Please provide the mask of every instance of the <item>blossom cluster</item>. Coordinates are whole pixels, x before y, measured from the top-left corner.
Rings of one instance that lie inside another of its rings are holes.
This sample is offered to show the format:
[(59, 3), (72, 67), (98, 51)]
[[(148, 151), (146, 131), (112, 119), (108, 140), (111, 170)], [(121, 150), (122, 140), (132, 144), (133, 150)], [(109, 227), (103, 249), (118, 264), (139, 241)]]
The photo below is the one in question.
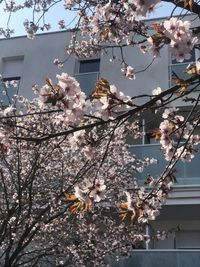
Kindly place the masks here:
[[(160, 141), (166, 160), (170, 161), (171, 160), (175, 160), (181, 158), (182, 160), (191, 161), (194, 156), (194, 152), (196, 151), (196, 147), (199, 143), (199, 135), (194, 135), (193, 132), (194, 127), (190, 122), (185, 120), (183, 116), (177, 114), (178, 109), (174, 108), (170, 108), (165, 110), (162, 116), (165, 120), (160, 124), (159, 131), (160, 136), (159, 137)], [(188, 141), (181, 143), (180, 139)]]
[[(145, 234), (145, 227), (148, 222), (156, 219), (176, 179), (174, 174), (173, 163), (179, 159), (191, 161), (200, 142), (199, 134), (194, 134), (195, 127), (199, 125), (198, 119), (184, 117), (178, 114), (178, 109), (166, 108), (162, 115), (163, 119), (155, 135), (160, 141), (161, 149), (169, 163), (164, 173), (153, 177), (149, 174), (143, 186), (139, 186), (135, 176), (143, 172), (150, 165), (158, 162), (152, 158), (140, 158), (132, 152), (127, 140), (141, 139), (144, 134), (140, 127), (141, 111), (160, 109), (172, 97), (158, 97), (164, 91), (158, 86), (150, 95), (143, 95), (149, 102), (140, 106), (133, 102), (133, 98), (124, 94), (114, 85), (110, 85), (108, 81), (102, 78), (96, 83), (93, 91), (87, 98), (76, 79), (62, 72), (55, 83), (47, 77), (45, 85), (40, 89), (37, 85), (33, 86), (34, 92), (40, 97), (30, 101), (21, 96), (15, 96), (16, 106), (22, 109), (18, 112), (14, 106), (0, 110), (0, 126), (1, 178), (2, 182), (1, 197), (5, 204), (1, 207), (0, 225), (10, 225), (3, 230), (1, 250), (5, 253), (8, 247), (12, 259), (15, 254), (16, 264), (24, 266), (36, 259), (41, 266), (44, 255), (48, 255), (48, 260), (52, 265), (87, 266), (89, 261), (93, 266), (106, 266), (104, 259), (106, 253), (119, 257), (128, 256), (133, 247), (139, 243), (148, 242), (151, 237)], [(138, 46), (142, 52), (153, 51), (154, 56), (158, 56), (163, 45), (169, 44), (173, 58), (180, 62), (190, 58), (190, 53), (197, 41), (190, 29), (190, 22), (172, 18), (154, 27), (155, 33), (151, 35), (150, 26), (140, 19), (153, 11), (160, 0), (96, 1), (64, 0), (65, 9), (78, 11), (79, 20), (77, 25), (81, 32), (73, 32), (70, 45), (65, 49), (68, 53), (80, 57), (89, 57), (111, 48), (110, 43), (121, 50), (121, 59), (112, 52), (112, 58), (119, 60), (122, 66), (121, 71), (126, 78), (133, 80), (137, 71), (127, 63), (122, 51), (125, 46)], [(50, 0), (26, 0), (21, 6), (12, 1), (8, 4), (5, 11), (14, 12), (25, 7), (34, 9), (34, 14), (42, 12), (42, 18), (47, 10), (57, 2)], [(50, 25), (44, 22), (41, 27), (39, 21), (32, 19), (24, 22), (28, 37), (32, 39), (39, 30), (50, 29)], [(56, 58), (53, 63), (60, 68), (64, 67), (62, 61)], [(58, 22), (60, 29), (66, 29), (67, 25), (63, 19)], [(0, 33), (7, 37), (11, 34), (10, 30), (0, 29)], [(166, 233), (157, 233), (157, 238), (163, 239)], [(196, 75), (199, 69), (197, 60)], [(9, 266), (10, 262), (1, 265)], [(0, 265), (4, 258), (0, 257)], [(13, 80), (12, 85), (17, 85)]]
[(67, 195), (66, 193), (66, 198), (69, 200), (77, 200), (77, 202), (71, 206), (71, 209), (73, 213), (76, 213), (80, 207), (85, 207), (85, 210), (92, 208), (93, 202), (100, 202), (104, 197), (106, 186), (104, 183), (104, 180), (96, 179), (93, 183), (89, 183), (89, 181), (88, 180), (84, 186), (83, 182), (81, 187), (81, 185), (76, 185), (74, 188), (75, 192), (74, 195)]
[[(103, 259), (107, 250), (111, 248), (111, 254), (119, 257), (126, 254), (139, 243), (146, 242), (151, 238), (145, 234), (144, 227), (151, 220), (155, 220), (175, 181), (175, 176), (171, 168), (164, 174), (156, 177), (148, 176), (144, 186), (139, 186), (135, 177), (138, 173), (142, 173), (148, 166), (158, 162), (150, 157), (140, 158), (134, 154), (127, 142), (128, 139), (141, 139), (142, 135), (139, 122), (140, 112), (133, 117), (133, 122), (128, 121), (125, 115), (135, 108), (131, 97), (125, 95), (103, 78), (98, 81), (88, 100), (82, 91), (78, 82), (66, 73), (57, 75), (57, 84), (48, 78), (45, 85), (40, 89), (35, 84), (34, 91), (39, 93), (39, 97), (31, 101), (19, 96), (16, 97), (17, 104), (21, 107), (20, 113), (15, 116), (15, 107), (9, 107), (1, 110), (0, 148), (3, 156), (1, 164), (7, 185), (7, 193), (16, 207), (18, 213), (18, 205), (24, 205), (20, 220), (15, 212), (10, 215), (9, 210), (4, 213), (8, 215), (9, 222), (12, 227), (7, 231), (16, 244), (22, 235), (24, 227), (13, 228), (18, 224), (23, 227), (23, 222), (30, 222), (31, 228), (30, 235), (37, 230), (33, 241), (38, 247), (45, 246), (49, 248), (56, 245), (59, 250), (57, 257), (58, 262), (62, 261), (65, 256), (69, 257), (72, 266), (87, 266), (88, 256), (98, 266), (104, 266)], [(163, 120), (157, 133), (164, 154), (167, 160), (179, 158), (190, 161), (200, 140), (199, 135), (193, 133), (193, 127), (197, 121), (190, 122), (185, 120), (182, 116), (177, 114), (178, 110), (174, 108), (167, 108), (163, 113)], [(154, 99), (163, 93), (159, 86), (148, 97), (155, 107)], [(22, 185), (19, 190), (13, 183), (13, 176), (20, 177)], [(5, 249), (9, 244), (9, 240), (5, 239), (4, 244)], [(16, 156), (20, 148), (20, 162)], [(184, 146), (180, 141), (180, 137), (185, 140)], [(123, 122), (119, 119), (121, 115), (125, 118)], [(40, 144), (35, 145), (34, 139)], [(22, 220), (23, 216), (28, 219)]]
[(148, 44), (147, 46), (142, 46), (142, 51), (146, 53), (150, 49), (153, 53), (154, 57), (160, 56), (160, 51), (162, 47), (166, 44), (170, 46), (171, 53), (172, 59), (174, 59), (178, 62), (182, 62), (191, 58), (191, 52), (194, 47), (194, 45), (198, 42), (198, 38), (194, 36), (191, 29), (191, 25), (190, 21), (184, 21), (180, 19), (172, 17), (169, 20), (165, 20), (162, 24), (154, 24), (154, 28), (156, 32), (155, 34), (151, 35), (147, 38)]
[(119, 113), (126, 110), (132, 106), (132, 102), (131, 97), (124, 95), (124, 93), (118, 90), (115, 85), (111, 85), (104, 79), (100, 79), (96, 84), (94, 91), (91, 95), (91, 101), (86, 101), (86, 97), (85, 93), (81, 91), (79, 83), (72, 77), (65, 73), (60, 74), (62, 75), (57, 75), (58, 82), (55, 86), (50, 79), (47, 79), (47, 83), (41, 88), (40, 93), (40, 100), (43, 104), (40, 106), (44, 106), (49, 103), (53, 106), (56, 106), (63, 109), (65, 112), (56, 116), (56, 120), (63, 123), (64, 121), (66, 124), (77, 124), (83, 118), (84, 114), (94, 115), (106, 121), (107, 120), (116, 118)]
[(9, 150), (10, 144), (8, 136), (6, 132), (2, 130), (0, 130), (0, 150), (1, 154), (5, 154), (9, 153)]
[[(126, 122), (115, 131), (116, 123), (112, 121), (102, 129), (95, 127), (89, 130), (76, 131), (67, 136), (54, 138), (51, 142), (42, 142), (37, 147), (34, 143), (16, 139), (16, 128), (18, 136), (39, 137), (68, 129), (76, 129), (76, 127), (67, 126), (63, 123), (54, 124), (57, 116), (57, 110), (52, 109), (52, 105), (61, 106), (65, 114), (63, 99), (68, 96), (64, 89), (79, 86), (69, 77), (63, 74), (58, 76), (59, 82), (55, 85), (48, 79), (46, 86), (40, 92), (39, 99), (30, 101), (24, 98), (16, 97), (20, 105), (24, 105), (20, 114), (14, 116), (15, 108), (8, 108), (2, 111), (2, 116), (7, 116), (14, 125), (10, 129), (10, 136), (6, 132), (2, 133), (1, 143), (5, 140), (5, 136), (11, 137), (9, 140), (11, 153), (7, 154), (2, 150), (1, 168), (6, 186), (6, 193), (2, 192), (2, 199), (8, 199), (14, 207), (12, 215), (6, 205), (2, 207), (2, 211), (6, 216), (0, 218), (2, 223), (8, 218), (10, 227), (6, 230), (10, 238), (5, 237), (1, 248), (6, 250), (10, 241), (15, 241), (15, 246), (23, 237), (24, 243), (28, 239), (35, 244), (33, 249), (29, 247), (24, 247), (22, 252), (18, 250), (18, 254), (28, 251), (27, 255), (24, 255), (20, 263), (33, 260), (28, 256), (36, 251), (39, 258), (41, 249), (45, 247), (47, 251), (55, 247), (59, 254), (53, 250), (52, 257), (48, 254), (48, 261), (52, 260), (52, 267), (56, 256), (57, 262), (61, 262), (68, 257), (72, 266), (87, 266), (88, 258), (88, 252), (93, 265), (106, 266), (103, 262), (105, 250), (111, 249), (111, 254), (119, 256), (128, 254), (133, 244), (143, 242), (148, 238), (140, 225), (126, 224), (119, 220), (118, 213), (118, 206), (120, 194), (127, 188), (132, 191), (138, 188), (137, 182), (133, 178), (134, 174), (154, 162), (150, 159), (139, 159), (131, 153), (125, 141), (128, 133), (132, 133), (133, 138), (140, 138), (137, 121), (131, 124)], [(17, 173), (21, 183), (21, 188), (17, 187), (13, 177), (17, 177)], [(146, 196), (146, 192), (139, 190), (138, 201)], [(29, 224), (30, 230), (25, 236), (24, 232), (24, 224)], [(98, 121), (100, 119), (90, 118), (86, 123)], [(41, 100), (45, 107), (40, 114)], [(94, 154), (85, 151), (89, 148)], [(20, 150), (20, 162), (17, 156)], [(110, 132), (113, 132), (112, 139), (110, 139)], [(105, 146), (109, 147), (105, 154)], [(27, 112), (23, 115), (23, 109)], [(22, 207), (22, 212), (18, 210)], [(18, 167), (20, 163), (20, 172)]]
[(94, 98), (92, 101), (92, 103), (95, 108), (94, 115), (103, 119), (104, 120), (112, 119), (116, 118), (119, 114), (119, 113), (128, 109), (132, 106), (132, 101), (130, 96), (126, 96), (123, 92), (119, 91), (118, 90), (115, 85), (109, 85), (108, 92), (99, 97), (98, 96), (98, 86), (96, 90), (97, 94), (93, 94)]
[[(197, 42), (198, 38), (193, 36), (193, 33), (191, 29), (191, 23), (177, 18), (171, 18), (155, 25), (146, 25), (141, 19), (142, 16), (146, 16), (149, 12), (153, 11), (155, 7), (160, 1), (103, 1), (97, 4), (94, 4), (92, 13), (87, 11), (87, 7), (80, 7), (80, 13), (79, 11), (80, 20), (77, 26), (80, 30), (81, 35), (75, 33), (72, 37), (71, 42), (66, 48), (66, 53), (73, 54), (78, 57), (91, 57), (98, 54), (102, 51), (108, 51), (109, 47), (107, 43), (113, 42), (122, 47), (126, 44), (128, 46), (136, 46), (144, 53), (151, 51), (153, 52), (154, 58), (160, 56), (160, 51), (165, 45), (169, 45), (171, 51), (172, 59), (175, 59), (179, 62), (190, 59), (192, 50)], [(121, 69), (122, 73), (129, 79), (135, 79), (135, 74), (137, 71), (124, 59), (122, 51), (121, 60), (122, 67)], [(76, 5), (76, 1), (69, 1), (70, 8)], [(61, 21), (61, 28), (64, 24), (64, 21)], [(152, 34), (152, 29), (153, 27), (154, 33)]]
[(57, 75), (58, 82), (55, 86), (50, 79), (47, 79), (47, 83), (41, 88), (40, 93), (40, 98), (41, 102), (46, 104), (50, 103), (54, 106), (56, 105), (64, 110), (64, 113), (60, 115), (57, 115), (56, 120), (62, 121), (67, 124), (71, 123), (72, 124), (76, 124), (82, 119), (85, 112), (86, 105), (85, 101), (86, 97), (85, 93), (81, 91), (79, 84), (74, 78), (65, 73), (60, 74), (62, 75)]
[(121, 71), (123, 74), (125, 76), (129, 79), (133, 80), (134, 78), (135, 80), (135, 69), (134, 71), (133, 67), (129, 66), (127, 66), (123, 68), (122, 67)]
[(171, 18), (168, 20), (164, 21), (163, 25), (164, 27), (164, 35), (170, 40), (170, 44), (172, 59), (176, 59), (178, 63), (179, 62), (184, 62), (182, 61), (186, 60), (190, 59), (191, 55), (191, 53), (190, 53), (194, 46), (198, 41), (198, 37), (193, 37), (192, 31), (190, 30), (191, 24), (189, 21), (183, 21), (177, 18)]
[[(156, 197), (152, 197), (148, 200), (149, 193), (142, 187), (141, 187), (133, 193), (131, 194), (127, 191), (124, 192), (126, 196), (126, 202), (119, 205), (120, 211), (120, 216), (124, 221), (124, 219), (129, 217), (129, 212), (130, 214), (130, 219), (133, 224), (137, 223), (141, 224), (145, 224), (150, 220), (155, 220), (156, 218), (160, 213), (160, 209), (162, 205), (165, 201), (167, 192), (170, 190), (170, 185), (169, 185), (171, 181), (169, 181), (165, 183), (168, 187), (168, 191), (166, 190), (166, 186), (164, 186), (163, 182), (162, 184)], [(154, 180), (152, 177), (152, 181), (149, 185), (152, 186), (159, 182), (157, 181), (160, 179)]]
[[(102, 1), (96, 4), (94, 2), (92, 5), (92, 13), (87, 9), (87, 5), (79, 5), (79, 12), (80, 20), (77, 26), (80, 30), (82, 37), (75, 36), (76, 41), (72, 40), (72, 42), (67, 48), (67, 53), (72, 53), (80, 57), (86, 56), (90, 56), (95, 53), (100, 51), (100, 46), (106, 43), (113, 42), (120, 44), (124, 41), (131, 42), (128, 38), (132, 39), (131, 34), (137, 29), (140, 29), (136, 32), (146, 35), (146, 27), (140, 19), (142, 16), (146, 16), (153, 11), (155, 7), (161, 0), (129, 1), (111, 1)], [(78, 1), (66, 1), (65, 6), (70, 9), (74, 7), (76, 10), (76, 5)], [(65, 25), (64, 21), (60, 21), (59, 24), (61, 28)], [(129, 74), (127, 78), (130, 78)]]

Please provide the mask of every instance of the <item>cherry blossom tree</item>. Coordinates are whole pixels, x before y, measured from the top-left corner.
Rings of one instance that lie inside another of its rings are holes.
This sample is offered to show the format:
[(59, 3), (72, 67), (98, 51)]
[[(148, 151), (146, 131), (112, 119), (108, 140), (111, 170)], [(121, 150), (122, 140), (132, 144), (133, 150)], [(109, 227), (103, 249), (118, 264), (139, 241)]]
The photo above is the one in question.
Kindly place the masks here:
[[(168, 89), (152, 88), (142, 104), (137, 105), (137, 99), (143, 99), (144, 95), (129, 96), (103, 78), (96, 82), (95, 88), (88, 99), (79, 84), (73, 77), (61, 72), (53, 81), (48, 78), (43, 88), (33, 87), (37, 97), (31, 101), (22, 96), (14, 95), (15, 105), (0, 109), (0, 147), (1, 151), (0, 176), (1, 181), (0, 230), (0, 264), (5, 267), (30, 266), (107, 266), (106, 257), (127, 257), (134, 248), (142, 246), (152, 238), (146, 234), (145, 228), (149, 221), (156, 219), (175, 181), (175, 167), (178, 160), (191, 161), (197, 151), (200, 137), (196, 130), (200, 123), (198, 107), (200, 95), (193, 97), (199, 85), (199, 60), (185, 69), (189, 76), (188, 80), (184, 80), (175, 75), (175, 85)], [(66, 53), (78, 57), (91, 57), (98, 53), (105, 53), (109, 50), (113, 51), (111, 60), (115, 60), (115, 50), (119, 48), (121, 57), (116, 63), (121, 64), (121, 73), (129, 79), (137, 79), (137, 69), (127, 64), (124, 58), (124, 47), (138, 47), (142, 53), (151, 53), (154, 61), (164, 46), (169, 46), (173, 59), (180, 63), (190, 58), (192, 49), (198, 49), (198, 27), (192, 28), (191, 22), (178, 17), (170, 17), (159, 24), (149, 25), (143, 19), (154, 10), (160, 2), (159, 0), (129, 1), (124, 0), (118, 1), (71, 1), (65, 0), (64, 9), (77, 15), (77, 19), (70, 45), (66, 49)], [(143, 172), (147, 166), (158, 163), (155, 158), (139, 158), (130, 151), (130, 144), (142, 137), (141, 118), (144, 112), (149, 110), (155, 115), (160, 114), (162, 120), (158, 128), (152, 130), (152, 136), (158, 140), (166, 160), (166, 168), (156, 177), (148, 176), (144, 185), (138, 184), (137, 174)], [(10, 16), (22, 9), (33, 9), (33, 18), (24, 22), (28, 38), (37, 38), (36, 34), (38, 30), (47, 30), (51, 27), (45, 20), (46, 12), (60, 1), (35, 1), (29, 0), (20, 4), (16, 1), (1, 1), (5, 6), (5, 12), (9, 12)], [(197, 1), (165, 1), (199, 15), (199, 6)], [(172, 104), (178, 99), (189, 103), (191, 108), (186, 118), (179, 114), (179, 109)], [(1, 28), (0, 32), (6, 38), (12, 34), (8, 20), (7, 29)], [(54, 63), (61, 69), (67, 60), (55, 59)], [(61, 19), (58, 23), (61, 29), (67, 29), (67, 23)], [(164, 232), (162, 236), (160, 232), (154, 238), (161, 238), (168, 233)]]

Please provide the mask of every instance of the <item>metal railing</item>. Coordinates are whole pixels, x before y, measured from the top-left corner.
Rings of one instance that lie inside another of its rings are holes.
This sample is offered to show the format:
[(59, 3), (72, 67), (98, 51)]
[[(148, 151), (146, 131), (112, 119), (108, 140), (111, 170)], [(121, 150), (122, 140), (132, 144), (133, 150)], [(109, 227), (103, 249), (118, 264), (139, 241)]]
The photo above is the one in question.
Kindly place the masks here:
[[(143, 157), (154, 158), (158, 160), (157, 164), (150, 165), (150, 166), (145, 169), (143, 173), (139, 174), (136, 175), (139, 181), (143, 181), (146, 180), (147, 175), (150, 174), (155, 178), (159, 176), (163, 171), (168, 163), (165, 159), (160, 149), (160, 144), (147, 144), (145, 145), (134, 145), (130, 147), (130, 151), (134, 154), (139, 158), (145, 158)], [(199, 154), (198, 152), (194, 154), (195, 157), (193, 158), (191, 162), (182, 161), (180, 160), (177, 164), (175, 168), (176, 172), (175, 175), (177, 179), (178, 185), (199, 185), (200, 183), (200, 152)]]
[(191, 267), (189, 266), (195, 267), (199, 267), (200, 265), (200, 250), (193, 250), (190, 249), (186, 250), (136, 250), (132, 252), (130, 257), (126, 259), (122, 259), (117, 262), (112, 259), (108, 258), (108, 263), (113, 267)]

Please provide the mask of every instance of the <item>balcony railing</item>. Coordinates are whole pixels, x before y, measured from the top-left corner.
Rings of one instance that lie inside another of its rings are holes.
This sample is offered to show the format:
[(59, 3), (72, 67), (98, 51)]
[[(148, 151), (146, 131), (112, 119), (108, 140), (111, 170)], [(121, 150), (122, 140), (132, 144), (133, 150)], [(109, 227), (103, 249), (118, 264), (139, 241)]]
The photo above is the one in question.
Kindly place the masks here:
[[(146, 145), (135, 145), (130, 148), (130, 150), (133, 154), (137, 155), (137, 157), (142, 159), (142, 158), (146, 157), (150, 158), (154, 158), (158, 160), (158, 163), (156, 164), (151, 165), (145, 169), (143, 173), (139, 174), (136, 175), (138, 179), (141, 183), (145, 181), (148, 174), (152, 174), (151, 175), (156, 178), (163, 172), (165, 168), (168, 163), (161, 152), (159, 144), (148, 144)], [(200, 174), (199, 170), (200, 158), (200, 152), (199, 154), (198, 152), (194, 154), (194, 158), (191, 162), (179, 161), (175, 167), (176, 172), (175, 175), (177, 179), (178, 185), (199, 185), (200, 183)]]
[(81, 89), (85, 92), (88, 97), (92, 92), (94, 89), (96, 81), (99, 79), (99, 72), (91, 72), (89, 73), (84, 73), (76, 74), (74, 75), (77, 80), (80, 84)]
[(127, 258), (128, 259), (123, 259), (117, 262), (110, 259), (108, 259), (108, 261), (111, 265), (113, 267), (188, 267), (190, 266), (195, 267), (199, 267), (200, 261), (200, 250), (136, 250), (131, 253), (131, 257)]

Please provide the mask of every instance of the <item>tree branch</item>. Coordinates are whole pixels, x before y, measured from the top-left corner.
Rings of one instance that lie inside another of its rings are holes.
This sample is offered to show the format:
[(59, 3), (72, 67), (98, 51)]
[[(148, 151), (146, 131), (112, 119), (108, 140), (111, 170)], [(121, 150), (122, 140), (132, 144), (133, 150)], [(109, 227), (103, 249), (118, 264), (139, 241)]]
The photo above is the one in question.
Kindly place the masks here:
[(185, 1), (173, 0), (163, 0), (163, 2), (166, 2), (174, 4), (176, 6), (184, 9), (194, 13), (198, 15), (200, 15), (200, 5), (195, 2), (194, 1), (191, 7), (190, 6), (185, 4)]

